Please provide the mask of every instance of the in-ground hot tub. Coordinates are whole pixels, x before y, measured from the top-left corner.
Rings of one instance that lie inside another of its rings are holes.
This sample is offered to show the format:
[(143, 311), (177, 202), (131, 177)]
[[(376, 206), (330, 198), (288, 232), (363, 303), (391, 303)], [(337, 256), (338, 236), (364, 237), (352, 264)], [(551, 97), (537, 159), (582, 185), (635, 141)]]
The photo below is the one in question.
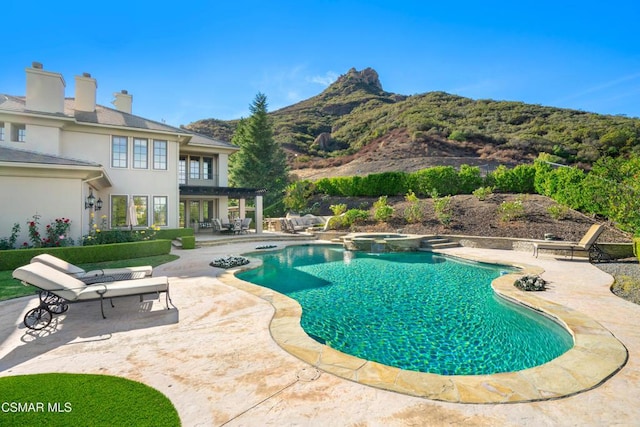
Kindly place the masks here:
[(350, 233), (342, 238), (345, 249), (370, 252), (390, 252), (413, 251), (417, 251), (423, 238), (422, 235), (394, 233)]

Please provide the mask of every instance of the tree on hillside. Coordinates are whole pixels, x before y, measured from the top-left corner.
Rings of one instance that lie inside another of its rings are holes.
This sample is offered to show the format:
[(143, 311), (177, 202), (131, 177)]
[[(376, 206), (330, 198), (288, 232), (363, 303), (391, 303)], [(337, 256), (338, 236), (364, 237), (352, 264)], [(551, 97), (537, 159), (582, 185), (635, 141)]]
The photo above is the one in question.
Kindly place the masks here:
[(282, 200), (284, 191), (287, 185), (287, 179), (288, 173), (285, 153), (279, 144), (274, 140), (272, 123), (267, 113), (267, 96), (259, 92), (250, 106), (251, 117), (240, 121), (231, 142), (240, 147), (240, 151), (230, 157), (229, 171), (231, 183), (238, 187), (257, 188), (266, 188), (265, 203), (266, 209)]

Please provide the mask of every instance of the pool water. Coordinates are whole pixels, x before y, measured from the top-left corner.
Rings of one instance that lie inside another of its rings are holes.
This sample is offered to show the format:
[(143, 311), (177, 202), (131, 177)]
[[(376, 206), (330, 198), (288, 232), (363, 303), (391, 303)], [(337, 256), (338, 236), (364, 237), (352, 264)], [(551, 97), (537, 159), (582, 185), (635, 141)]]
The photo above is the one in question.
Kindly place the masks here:
[(565, 329), (546, 317), (498, 297), (491, 288), (491, 282), (508, 268), (501, 266), (470, 262), (426, 252), (372, 254), (346, 251), (340, 247), (325, 245), (289, 246), (282, 251), (250, 254), (263, 259), (263, 267), (236, 274), (240, 279), (273, 289), (298, 301), (303, 309), (301, 325), (309, 336), (339, 351), (361, 358), (404, 369), (446, 375), (475, 375), (517, 371), (546, 363), (572, 348), (573, 339)]

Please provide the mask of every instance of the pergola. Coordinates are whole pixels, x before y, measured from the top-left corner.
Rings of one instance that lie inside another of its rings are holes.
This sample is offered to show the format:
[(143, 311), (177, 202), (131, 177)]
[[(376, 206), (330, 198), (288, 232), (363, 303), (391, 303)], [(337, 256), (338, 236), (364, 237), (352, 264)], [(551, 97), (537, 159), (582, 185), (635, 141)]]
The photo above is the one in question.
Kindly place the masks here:
[(231, 199), (239, 199), (239, 213), (240, 217), (245, 217), (246, 211), (246, 198), (255, 198), (255, 225), (256, 233), (260, 233), (264, 230), (262, 229), (263, 217), (263, 197), (267, 190), (262, 189), (227, 187), (195, 186), (193, 185), (180, 185), (180, 196), (226, 196)]

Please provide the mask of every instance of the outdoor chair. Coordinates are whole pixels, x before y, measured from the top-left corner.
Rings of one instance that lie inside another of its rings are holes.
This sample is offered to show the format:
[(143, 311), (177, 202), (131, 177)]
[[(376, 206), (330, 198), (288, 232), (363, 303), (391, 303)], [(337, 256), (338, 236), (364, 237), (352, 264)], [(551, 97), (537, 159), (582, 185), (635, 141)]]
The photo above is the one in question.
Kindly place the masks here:
[(241, 227), (240, 232), (243, 233), (248, 233), (250, 224), (251, 224), (252, 218), (243, 218), (241, 222)]
[(229, 233), (233, 232), (234, 224), (230, 222), (228, 218), (223, 217), (223, 218), (220, 219), (221, 222), (222, 232)]
[[(28, 311), (24, 317), (23, 322), (27, 328), (37, 330), (41, 329), (49, 325), (54, 314), (64, 313), (68, 308), (68, 303), (82, 302), (100, 300), (101, 312), (103, 319), (105, 318), (103, 303), (104, 299), (128, 296), (140, 296), (141, 302), (144, 295), (156, 294), (160, 298), (160, 293), (165, 292), (167, 309), (170, 309), (170, 305), (174, 307), (169, 294), (169, 284), (167, 276), (150, 277), (134, 280), (106, 281), (89, 285), (70, 275), (40, 262), (34, 262), (18, 268), (13, 271), (12, 276), (24, 284), (31, 285), (41, 290), (40, 295), (40, 305)], [(113, 301), (110, 302), (113, 308)]]
[(281, 218), (280, 221), (281, 227), (281, 231), (285, 232), (286, 233), (296, 233), (296, 232), (293, 226), (289, 220), (285, 218)]
[(38, 262), (49, 266), (57, 270), (70, 275), (80, 280), (86, 284), (109, 281), (139, 279), (144, 278), (152, 275), (154, 267), (150, 266), (128, 267), (94, 270), (88, 272), (77, 266), (52, 255), (48, 254), (41, 254), (31, 258), (31, 263)]
[(574, 251), (579, 250), (588, 252), (590, 262), (607, 260), (609, 257), (595, 242), (604, 230), (604, 226), (597, 224), (593, 224), (579, 242), (537, 242), (533, 244), (534, 250), (533, 255), (537, 257), (540, 249), (564, 251), (569, 251), (570, 253), (571, 259), (573, 259)]

